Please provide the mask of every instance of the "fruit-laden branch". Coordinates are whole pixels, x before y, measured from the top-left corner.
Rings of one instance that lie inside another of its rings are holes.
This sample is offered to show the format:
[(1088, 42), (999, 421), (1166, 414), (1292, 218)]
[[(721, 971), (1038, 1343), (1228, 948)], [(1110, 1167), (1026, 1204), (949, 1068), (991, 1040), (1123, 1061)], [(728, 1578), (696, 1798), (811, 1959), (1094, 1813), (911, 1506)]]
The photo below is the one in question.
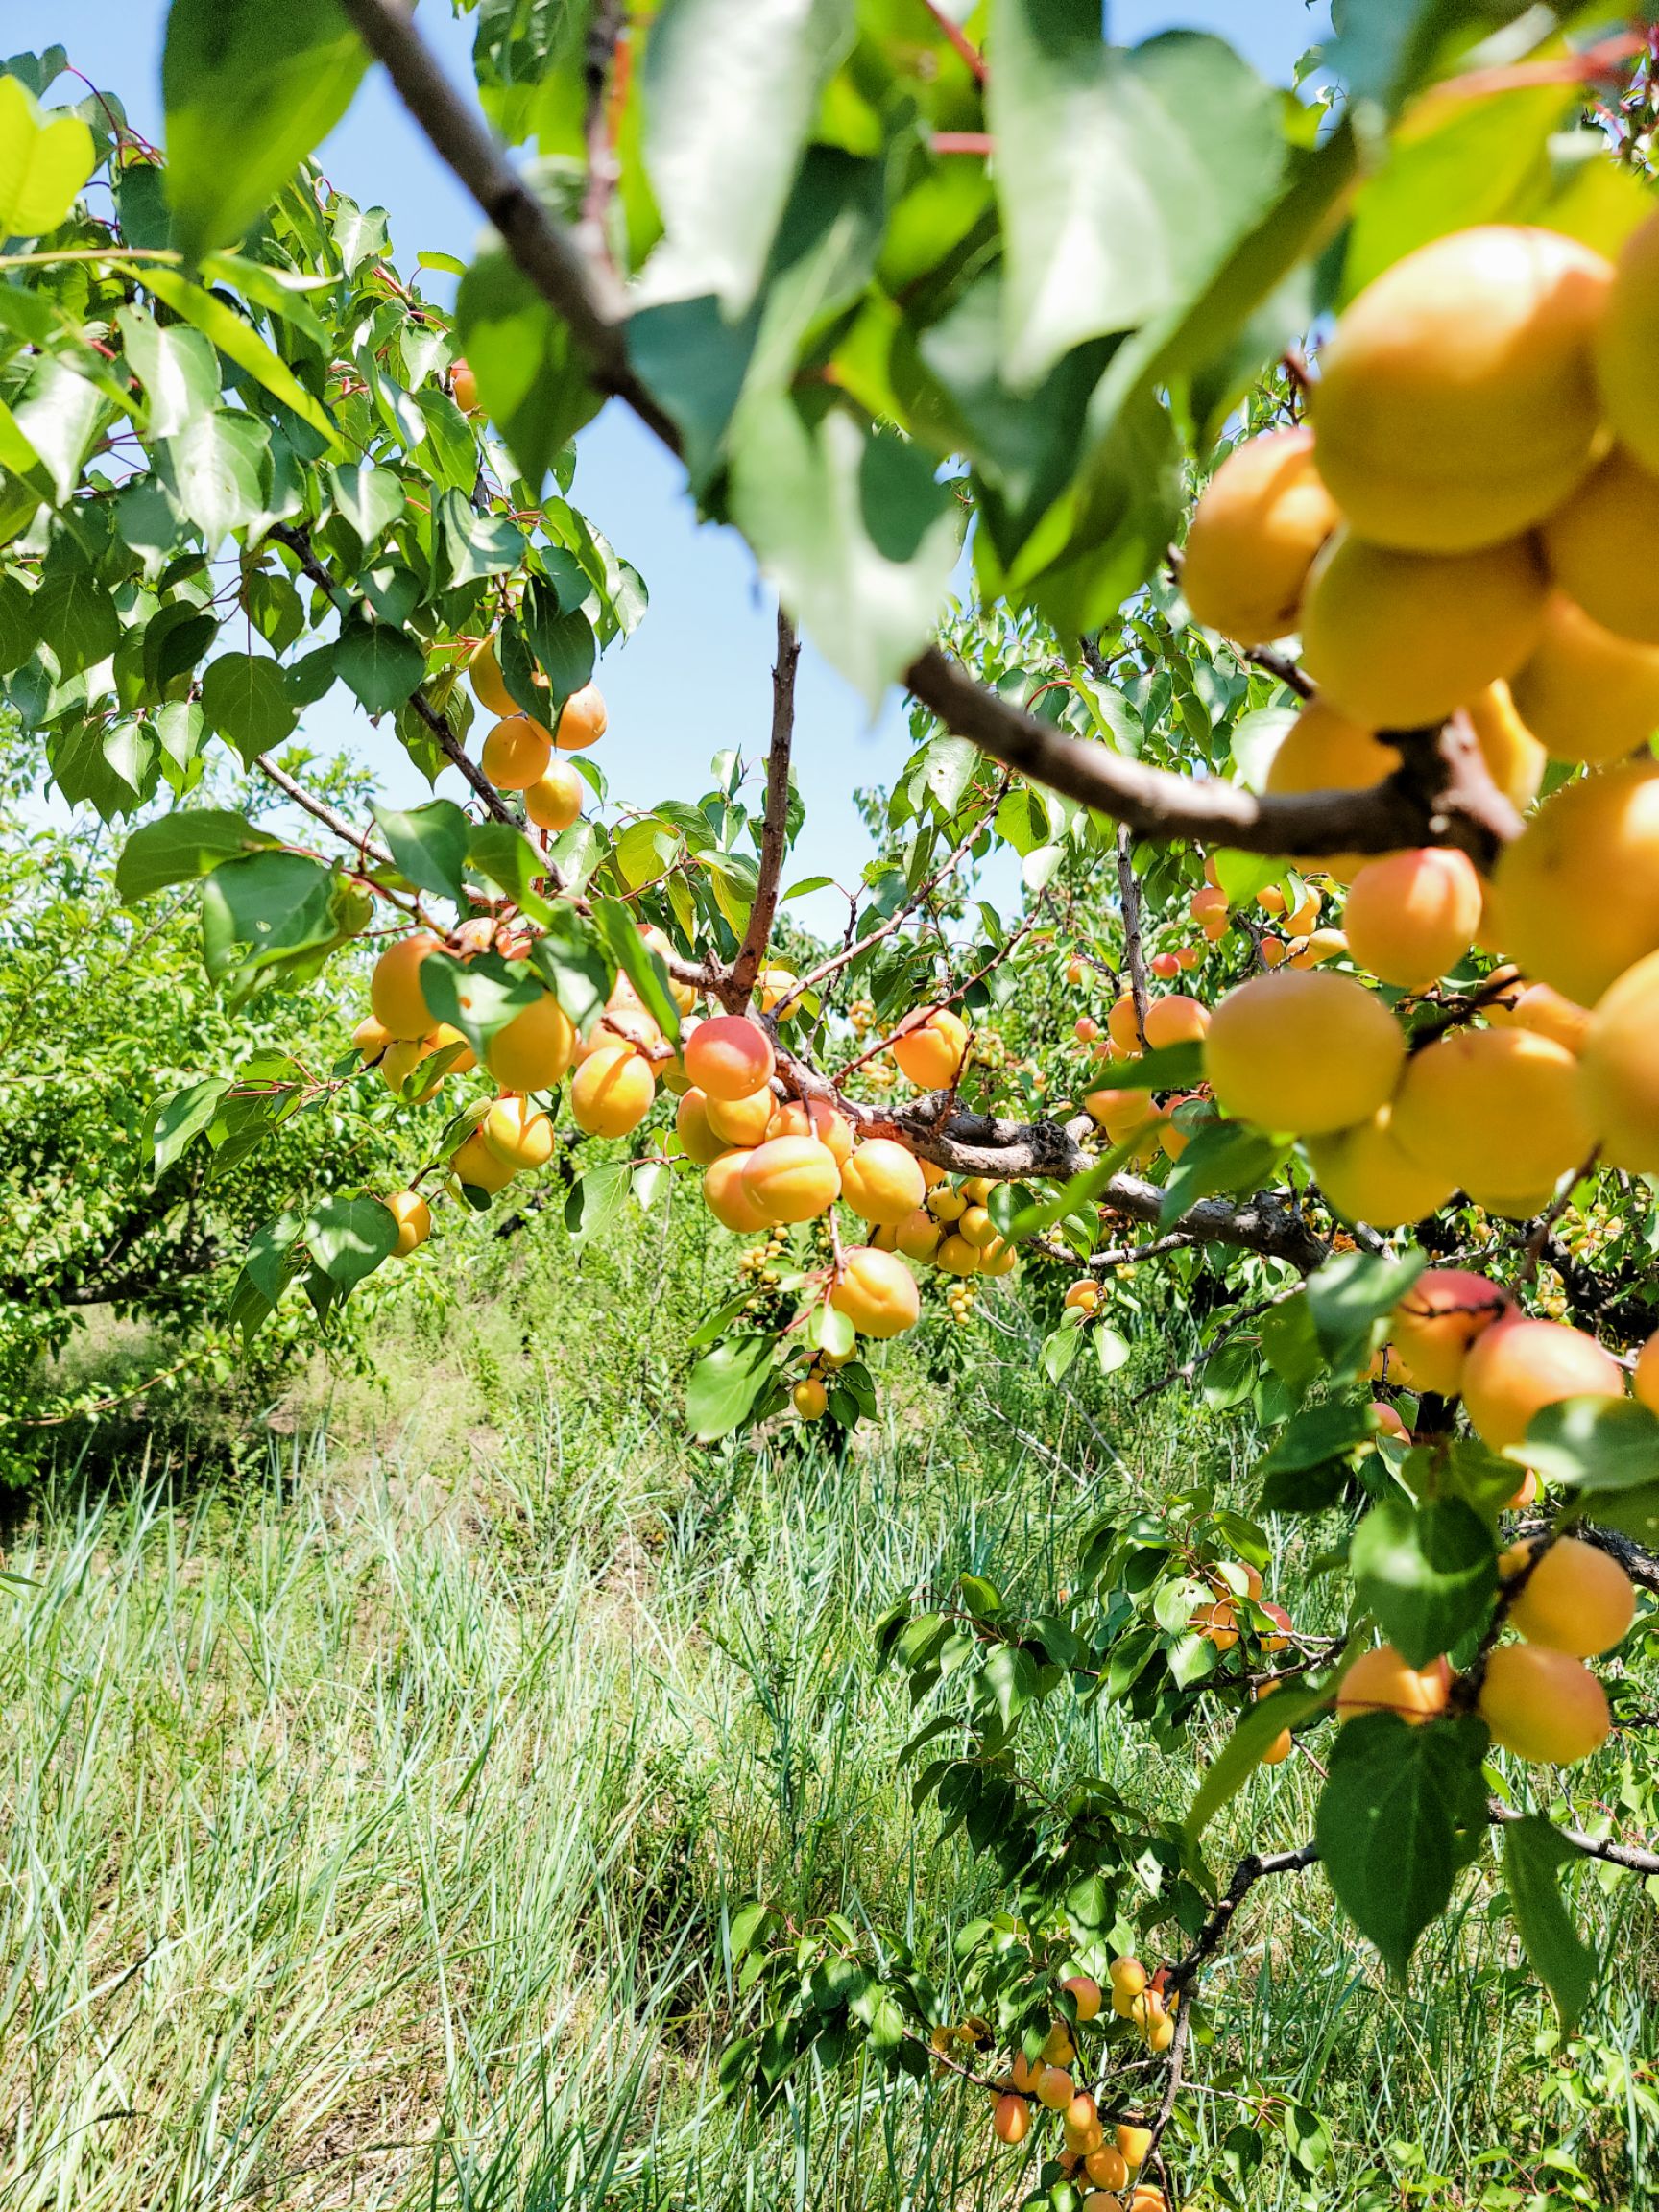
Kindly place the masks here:
[(729, 990), (721, 995), (730, 1012), (745, 1011), (768, 945), (778, 904), (781, 874), (787, 854), (791, 757), (800, 642), (795, 627), (780, 603), (777, 614), (777, 654), (772, 674), (773, 707), (757, 882), (744, 939), (732, 970)]
[[(1121, 757), (1104, 746), (1069, 737), (984, 687), (937, 647), (930, 647), (904, 670), (905, 685), (952, 731), (1014, 770), (1128, 826), (1135, 834), (1158, 841), (1214, 841), (1259, 853), (1311, 857), (1336, 850), (1378, 853), (1425, 844), (1455, 845), (1487, 864), (1501, 837), (1493, 823), (1490, 779), (1456, 748), (1449, 748), (1443, 772), (1425, 773), (1420, 757), (1371, 790), (1259, 796), (1218, 779), (1195, 779)], [(571, 329), (598, 390), (626, 403), (673, 453), (682, 453), (678, 430), (634, 373), (627, 357), (624, 297), (607, 271), (587, 262), (574, 237), (551, 218), (512, 168), (480, 119), (450, 85), (414, 28), (404, 0), (340, 0), (341, 6), (438, 154), (492, 220), (517, 265)]]

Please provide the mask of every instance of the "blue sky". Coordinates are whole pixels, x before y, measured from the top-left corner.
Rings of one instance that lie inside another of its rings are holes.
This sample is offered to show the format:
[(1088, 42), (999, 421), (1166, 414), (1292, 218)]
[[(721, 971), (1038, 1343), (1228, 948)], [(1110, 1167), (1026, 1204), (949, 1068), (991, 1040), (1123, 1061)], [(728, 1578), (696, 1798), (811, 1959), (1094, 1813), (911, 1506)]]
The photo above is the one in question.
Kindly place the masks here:
[[(773, 609), (734, 534), (698, 525), (673, 463), (622, 408), (610, 406), (582, 436), (573, 498), (646, 577), (652, 609), (631, 642), (607, 656), (600, 674), (612, 714), (601, 756), (613, 798), (640, 805), (702, 790), (708, 758), (725, 745), (759, 754), (768, 727)], [(908, 748), (903, 715), (896, 693), (872, 726), (865, 705), (810, 651), (804, 658), (798, 697), (797, 775), (808, 817), (791, 873), (854, 879), (870, 848), (851, 797), (855, 786), (891, 782)], [(479, 227), (475, 209), (429, 154), (376, 72), (320, 156), (330, 180), (361, 203), (388, 207), (397, 257), (407, 267), (421, 248), (468, 256)], [(12, 0), (6, 11), (6, 51), (64, 42), (76, 66), (122, 96), (137, 128), (160, 137), (159, 66), (165, 0)], [(1164, 0), (1109, 0), (1112, 36), (1128, 44), (1169, 27), (1211, 29), (1228, 37), (1267, 76), (1287, 84), (1298, 56), (1328, 27), (1327, 0), (1200, 0), (1173, 9)], [(337, 690), (307, 722), (304, 736), (321, 753), (345, 745), (372, 762), (396, 799), (414, 804), (426, 790), (390, 735), (373, 731)], [(422, 0), (419, 20), (458, 80), (469, 81), (471, 18), (453, 19), (446, 0)], [(838, 929), (846, 907), (825, 893), (796, 909), (808, 924)]]

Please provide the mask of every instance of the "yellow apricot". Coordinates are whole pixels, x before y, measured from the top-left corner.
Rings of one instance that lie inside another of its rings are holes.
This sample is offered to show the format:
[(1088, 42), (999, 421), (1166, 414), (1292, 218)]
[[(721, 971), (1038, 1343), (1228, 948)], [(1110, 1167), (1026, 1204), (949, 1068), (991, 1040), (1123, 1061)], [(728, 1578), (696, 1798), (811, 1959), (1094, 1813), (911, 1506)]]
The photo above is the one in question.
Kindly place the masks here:
[(711, 1101), (732, 1101), (754, 1094), (769, 1084), (775, 1071), (775, 1053), (766, 1032), (757, 1022), (744, 1016), (720, 1015), (698, 1023), (685, 1040), (682, 1055), (688, 1075)]
[(1029, 2131), (1031, 2123), (1030, 2109), (1024, 2098), (1014, 2094), (1003, 2094), (997, 2099), (993, 2113), (993, 2130), (1003, 2144), (1016, 2145), (1023, 2141)]
[(1391, 1131), (1400, 1147), (1420, 1166), (1453, 1177), (1458, 1185), (1512, 1193), (1549, 1190), (1559, 1176), (1581, 1164), (1592, 1149), (1592, 1127), (1580, 1096), (1578, 1064), (1563, 1046), (1531, 1032), (1512, 1028), (1454, 1031), (1411, 1057), (1393, 1103)]
[(845, 1251), (830, 1302), (851, 1320), (858, 1334), (880, 1339), (897, 1336), (915, 1325), (921, 1310), (917, 1283), (901, 1259), (865, 1246)]
[(1088, 1975), (1076, 1975), (1066, 1978), (1060, 1986), (1073, 1998), (1078, 2022), (1087, 2023), (1097, 2017), (1101, 2008), (1102, 1993), (1097, 1982)]
[(562, 1080), (577, 1050), (574, 1027), (551, 992), (527, 1005), (491, 1038), (484, 1050), (485, 1069), (503, 1089), (522, 1093), (550, 1090)]
[[(785, 996), (791, 992), (799, 979), (794, 971), (782, 966), (768, 966), (758, 972), (756, 978), (755, 991), (762, 1012), (771, 1013)], [(798, 1003), (785, 1010), (781, 1019), (788, 1019), (800, 1009)]]
[(1659, 644), (1659, 477), (1622, 446), (1616, 446), (1563, 506), (1544, 525), (1540, 536), (1553, 582), (1596, 622), (1620, 637), (1649, 645)]
[(1142, 1031), (1136, 1003), (1132, 994), (1125, 991), (1115, 1002), (1109, 1011), (1107, 1019), (1107, 1035), (1120, 1055), (1130, 1058), (1138, 1056), (1143, 1048)]
[(1422, 1671), (1409, 1668), (1394, 1647), (1384, 1644), (1359, 1654), (1346, 1670), (1338, 1686), (1334, 1710), (1339, 1721), (1376, 1711), (1393, 1712), (1416, 1725), (1445, 1710), (1451, 1685), (1451, 1670), (1445, 1657), (1437, 1658)]
[(892, 1056), (908, 1081), (921, 1090), (950, 1090), (960, 1079), (969, 1038), (965, 1024), (951, 1009), (941, 1007), (908, 1016), (892, 1046)]
[[(1127, 2186), (1129, 2167), (1115, 2143), (1088, 2155), (1083, 2162), (1087, 2177), (1100, 2190), (1116, 2194)], [(1117, 2212), (1117, 2207), (1099, 2207), (1096, 2212)]]
[(1348, 1129), (1307, 1139), (1304, 1149), (1325, 1197), (1345, 1220), (1365, 1222), (1378, 1229), (1399, 1228), (1429, 1217), (1448, 1202), (1455, 1187), (1455, 1177), (1419, 1165), (1405, 1152), (1392, 1134), (1392, 1107), (1384, 1105), (1370, 1119)]
[(707, 1101), (700, 1091), (693, 1086), (681, 1095), (676, 1110), (676, 1128), (686, 1156), (696, 1165), (709, 1166), (730, 1148), (710, 1125), (706, 1109)]
[(352, 1044), (366, 1064), (373, 1064), (394, 1041), (391, 1033), (377, 1018), (371, 1013), (357, 1024), (352, 1033)]
[(1149, 1977), (1142, 1962), (1132, 1955), (1116, 1958), (1109, 1963), (1108, 1976), (1116, 2007), (1120, 2000), (1126, 2006), (1147, 1986)]
[(1116, 2147), (1127, 2166), (1136, 2170), (1143, 2163), (1151, 2149), (1151, 2134), (1148, 2128), (1126, 2123), (1118, 2127), (1115, 2137)]
[(1100, 1286), (1094, 1279), (1082, 1278), (1070, 1285), (1063, 1297), (1063, 1306), (1069, 1309), (1076, 1309), (1088, 1313), (1094, 1311), (1099, 1306), (1101, 1297)]
[[(1607, 1651), (1623, 1640), (1635, 1615), (1635, 1589), (1624, 1570), (1606, 1551), (1580, 1539), (1567, 1536), (1554, 1539), (1539, 1556), (1509, 1609), (1509, 1623), (1527, 1641), (1583, 1659)], [(1500, 1575), (1506, 1580), (1524, 1569), (1534, 1548), (1524, 1541), (1508, 1549), (1500, 1559)]]
[(706, 1095), (704, 1110), (709, 1128), (730, 1147), (754, 1147), (765, 1141), (776, 1108), (776, 1100), (770, 1089), (764, 1088), (745, 1097), (726, 1100)]
[(1546, 981), (1583, 1005), (1593, 1005), (1617, 976), (1659, 947), (1659, 764), (1650, 759), (1596, 772), (1552, 793), (1499, 859), (1494, 877), (1510, 953), (1528, 975)]
[(569, 1098), (571, 1115), (579, 1127), (589, 1133), (613, 1139), (627, 1134), (647, 1117), (655, 1097), (655, 1082), (651, 1064), (632, 1044), (620, 1043), (601, 1047), (584, 1060), (571, 1080)]
[[(402, 1098), (417, 1067), (433, 1056), (433, 1047), (427, 1039), (397, 1041), (386, 1048), (378, 1064), (383, 1081), (396, 1096)], [(405, 1102), (416, 1104), (425, 1103), (435, 1094), (443, 1080), (441, 1070), (410, 1094)]]
[(1189, 1623), (1190, 1629), (1222, 1652), (1232, 1649), (1238, 1642), (1237, 1605), (1230, 1599), (1224, 1599), (1214, 1603), (1200, 1605), (1194, 1611)]
[(1020, 1265), (1020, 1255), (1017, 1247), (1000, 1237), (997, 1237), (979, 1251), (980, 1273), (997, 1278), (1014, 1273)]
[(512, 1181), (515, 1169), (489, 1146), (478, 1130), (474, 1130), (450, 1157), (449, 1166), (461, 1182), (493, 1196)]
[(971, 1205), (965, 1211), (958, 1223), (957, 1234), (977, 1252), (984, 1253), (998, 1238), (998, 1230), (988, 1212), (983, 1206)]
[(516, 1171), (541, 1167), (551, 1156), (555, 1143), (555, 1128), (549, 1117), (521, 1096), (499, 1098), (488, 1111), (479, 1129), (489, 1146)]
[(840, 1172), (829, 1148), (810, 1136), (783, 1136), (764, 1142), (749, 1153), (743, 1172), (745, 1190), (760, 1211), (774, 1223), (799, 1223), (814, 1218), (832, 1206), (840, 1186)]
[(942, 1227), (924, 1207), (916, 1210), (894, 1229), (895, 1249), (921, 1264), (934, 1261), (943, 1234)]
[(1172, 993), (1150, 998), (1145, 1017), (1145, 1036), (1147, 1046), (1154, 1050), (1167, 1048), (1180, 1043), (1202, 1041), (1210, 1024), (1210, 1011), (1198, 1000), (1187, 995)]
[(486, 710), (498, 717), (508, 717), (518, 711), (517, 704), (505, 685), (492, 637), (479, 643), (468, 661), (467, 673), (475, 698)]
[(553, 757), (537, 780), (524, 788), (524, 800), (527, 816), (535, 826), (556, 835), (571, 827), (579, 818), (587, 788), (578, 773), (566, 762)]
[(938, 1220), (949, 1223), (959, 1220), (967, 1209), (968, 1201), (958, 1188), (946, 1184), (939, 1184), (929, 1189), (926, 1201), (926, 1209)]
[(1062, 2123), (1069, 2140), (1088, 2135), (1092, 2130), (1095, 2132), (1095, 2143), (1089, 2145), (1092, 2151), (1100, 2142), (1098, 2110), (1094, 2098), (1086, 2091), (1078, 2091), (1072, 2098), (1062, 2114)]
[(1605, 305), (1594, 341), (1595, 366), (1603, 413), (1618, 438), (1649, 468), (1659, 470), (1659, 224), (1651, 217), (1627, 237), (1619, 253)]
[(967, 1277), (980, 1272), (981, 1259), (979, 1250), (958, 1232), (948, 1235), (942, 1238), (935, 1254), (935, 1262), (942, 1271), (960, 1277)]
[(1580, 1054), (1588, 1037), (1592, 1018), (1589, 1011), (1545, 983), (1527, 985), (1516, 998), (1508, 1013), (1514, 1024), (1550, 1039), (1574, 1054)]
[(1367, 1120), (1388, 1099), (1405, 1057), (1405, 1038), (1383, 1003), (1351, 979), (1312, 971), (1283, 971), (1248, 981), (1229, 993), (1215, 1009), (1205, 1042), (1205, 1071), (1217, 1102), (1227, 1114), (1267, 1129), (1317, 1135)]
[(1410, 991), (1422, 991), (1468, 954), (1481, 917), (1481, 881), (1467, 854), (1450, 848), (1419, 848), (1403, 851), (1367, 863), (1356, 873), (1344, 906), (1344, 928), (1354, 960), (1382, 980)]
[(1148, 2015), (1143, 2028), (1144, 2038), (1149, 2050), (1155, 2054), (1160, 2054), (1168, 2049), (1174, 2040), (1175, 2022), (1171, 2013), (1161, 2005), (1154, 2008), (1148, 2005)]
[(1137, 2183), (1133, 2191), (1126, 2212), (1167, 2212), (1167, 2201), (1163, 2189), (1151, 2184)]
[(425, 959), (441, 949), (441, 939), (429, 932), (417, 932), (395, 941), (379, 955), (371, 979), (371, 999), (373, 1015), (393, 1040), (407, 1041), (422, 1038), (430, 1031), (435, 1019), (422, 995), (419, 972)]
[(815, 1377), (806, 1377), (798, 1382), (791, 1390), (791, 1401), (796, 1413), (803, 1421), (815, 1422), (824, 1416), (828, 1407), (828, 1392), (825, 1384)]
[(743, 1172), (751, 1153), (740, 1148), (723, 1153), (706, 1168), (703, 1184), (704, 1200), (716, 1219), (729, 1230), (740, 1234), (752, 1234), (773, 1226), (746, 1189)]
[(1396, 1407), (1386, 1401), (1374, 1401), (1368, 1407), (1378, 1434), (1407, 1444), (1411, 1441), (1410, 1432)]
[(1261, 435), (1236, 447), (1210, 480), (1192, 515), (1182, 561), (1181, 588), (1194, 620), (1246, 646), (1262, 644), (1294, 632), (1306, 575), (1316, 551), (1340, 519), (1336, 505), (1321, 481), (1314, 462), (1312, 430), (1304, 425)]
[[(1369, 729), (1340, 713), (1322, 697), (1307, 703), (1272, 754), (1262, 784), (1267, 794), (1294, 794), (1326, 789), (1372, 789), (1401, 767), (1401, 756)], [(1345, 881), (1368, 856), (1356, 854), (1339, 854), (1302, 863)]]
[[(1261, 1763), (1265, 1766), (1276, 1766), (1289, 1757), (1294, 1747), (1292, 1731), (1286, 1727), (1271, 1739), (1267, 1747), (1261, 1755)], [(1256, 1702), (1275, 1693), (1281, 1686), (1278, 1680), (1270, 1680), (1258, 1685), (1255, 1694)]]
[(1040, 2056), (1046, 2064), (1063, 2067), (1070, 2066), (1075, 2056), (1075, 2048), (1069, 2025), (1063, 2020), (1054, 2020), (1040, 2051)]
[(604, 700), (596, 685), (590, 681), (569, 697), (561, 711), (554, 734), (556, 745), (562, 752), (586, 749), (604, 735), (608, 727), (608, 715)]
[(1600, 421), (1591, 341), (1613, 281), (1613, 269), (1602, 257), (1555, 230), (1488, 224), (1455, 230), (1402, 257), (1373, 280), (1344, 311), (1320, 356), (1320, 377), (1310, 401), (1321, 475), (1353, 528), (1377, 544), (1428, 553), (1456, 553), (1492, 545), (1544, 519), (1571, 492), (1591, 465)]
[(853, 1149), (842, 1169), (842, 1195), (854, 1212), (878, 1226), (896, 1227), (906, 1221), (923, 1203), (926, 1188), (918, 1163), (912, 1153), (892, 1140), (871, 1139)]
[(1580, 1061), (1580, 1079), (1585, 1108), (1605, 1160), (1612, 1166), (1637, 1174), (1659, 1170), (1659, 952), (1636, 962), (1608, 988), (1588, 1019)]
[(1010, 2074), (1014, 2088), (1025, 2095), (1034, 2095), (1038, 2075), (1041, 2069), (1041, 2060), (1034, 2064), (1026, 2058), (1022, 2050), (1014, 2055)]
[(1532, 541), (1516, 538), (1477, 551), (1440, 554), (1391, 550), (1343, 530), (1327, 541), (1310, 573), (1303, 618), (1303, 665), (1339, 711), (1373, 731), (1436, 725), (1496, 680), (1509, 677), (1527, 659), (1541, 635), (1547, 582)]
[(538, 781), (547, 770), (552, 755), (552, 741), (545, 728), (519, 711), (498, 721), (486, 736), (479, 760), (484, 774), (498, 790), (522, 791)]
[(1479, 1436), (1495, 1452), (1521, 1442), (1534, 1414), (1544, 1407), (1571, 1397), (1592, 1395), (1615, 1399), (1623, 1397), (1623, 1377), (1616, 1361), (1590, 1334), (1564, 1324), (1523, 1317), (1513, 1309), (1473, 1344), (1464, 1365), (1461, 1387), (1466, 1411)]
[(1557, 589), (1547, 603), (1543, 632), (1532, 655), (1511, 681), (1515, 707), (1527, 727), (1553, 758), (1606, 766), (1644, 746), (1659, 726), (1659, 643), (1645, 643), (1614, 634)]
[(1489, 1654), (1476, 1706), (1499, 1745), (1530, 1764), (1572, 1765), (1591, 1755), (1607, 1739), (1612, 1723), (1602, 1687), (1576, 1657), (1542, 1645), (1524, 1643), (1501, 1647)]
[(464, 358), (458, 358), (451, 364), (449, 375), (450, 389), (456, 404), (463, 413), (470, 415), (478, 411), (479, 397), (475, 374)]
[(1066, 2109), (1074, 2096), (1074, 2086), (1070, 2075), (1060, 2066), (1049, 2064), (1042, 2068), (1038, 2076), (1036, 2093), (1039, 2101), (1046, 2109), (1057, 2112)]
[(400, 1259), (407, 1257), (430, 1237), (432, 1223), (428, 1204), (418, 1192), (405, 1190), (385, 1195), (381, 1201), (397, 1224), (398, 1234), (393, 1256)]
[(1489, 1278), (1464, 1270), (1443, 1269), (1424, 1272), (1391, 1312), (1390, 1329), (1396, 1362), (1411, 1388), (1449, 1397), (1459, 1393), (1467, 1356), (1478, 1337), (1494, 1325), (1505, 1310), (1506, 1296)]
[(814, 1137), (830, 1150), (839, 1166), (844, 1166), (853, 1149), (854, 1136), (847, 1118), (826, 1100), (814, 1098), (809, 1100), (793, 1099), (785, 1101), (776, 1109), (765, 1133), (768, 1140), (786, 1135)]
[(477, 1065), (476, 1055), (461, 1031), (450, 1023), (441, 1023), (428, 1032), (424, 1041), (434, 1055), (454, 1052), (445, 1071), (448, 1073), (465, 1073), (473, 1070)]

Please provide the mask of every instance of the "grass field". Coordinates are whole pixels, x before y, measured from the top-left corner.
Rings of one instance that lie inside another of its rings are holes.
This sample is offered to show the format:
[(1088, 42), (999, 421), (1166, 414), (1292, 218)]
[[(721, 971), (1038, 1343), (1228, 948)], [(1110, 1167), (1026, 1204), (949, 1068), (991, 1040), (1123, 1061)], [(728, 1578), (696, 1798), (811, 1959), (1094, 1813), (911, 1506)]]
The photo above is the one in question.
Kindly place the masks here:
[[(676, 1440), (666, 1379), (709, 1262), (642, 1242), (574, 1276), (569, 1260), (519, 1260), (460, 1321), (434, 1309), (388, 1349), (388, 1392), (302, 1405), (295, 1430), (240, 1478), (172, 1493), (156, 1470), (93, 1495), (66, 1475), (12, 1517), (0, 1582), (0, 2208), (85, 2212), (218, 2207), (835, 2208), (894, 2212), (1018, 2204), (1021, 2171), (955, 2084), (890, 2088), (875, 2074), (810, 2079), (763, 2125), (718, 2102), (713, 2065), (740, 2007), (722, 1951), (726, 1915), (757, 1892), (800, 1915), (833, 1908), (901, 1925), (948, 1979), (950, 1931), (995, 1899), (966, 1849), (911, 1821), (894, 1758), (914, 1721), (870, 1661), (868, 1623), (898, 1595), (973, 1566), (1035, 1598), (1063, 1578), (1077, 1530), (1099, 1510), (1163, 1496), (1244, 1444), (1172, 1395), (1125, 1412), (1134, 1374), (1169, 1357), (1162, 1343), (1085, 1403), (1036, 1380), (1028, 1342), (984, 1322), (949, 1400), (914, 1366), (894, 1378), (882, 1432), (842, 1467), (795, 1444), (694, 1455)], [(1568, 2051), (1488, 1913), (1492, 1879), (1464, 1883), (1460, 1914), (1424, 1944), (1407, 1992), (1338, 1924), (1318, 1871), (1256, 1890), (1212, 1989), (1219, 2034), (1197, 2062), (1178, 2170), (1228, 2174), (1216, 2147), (1259, 2108), (1269, 2113), (1267, 2160), (1230, 2200), (1261, 2207), (1659, 2204), (1659, 1922), (1637, 1885), (1579, 1874), (1574, 1907), (1610, 1962), (1583, 2033)], [(1105, 1708), (1046, 1708), (1053, 1773), (1096, 1772), (1171, 1813), (1191, 1791), (1190, 1746), (1147, 1770)], [(1302, 1757), (1254, 1784), (1215, 1858), (1306, 1837), (1316, 1779)], [(1291, 1553), (1278, 1577), (1312, 1620), (1319, 1596)]]

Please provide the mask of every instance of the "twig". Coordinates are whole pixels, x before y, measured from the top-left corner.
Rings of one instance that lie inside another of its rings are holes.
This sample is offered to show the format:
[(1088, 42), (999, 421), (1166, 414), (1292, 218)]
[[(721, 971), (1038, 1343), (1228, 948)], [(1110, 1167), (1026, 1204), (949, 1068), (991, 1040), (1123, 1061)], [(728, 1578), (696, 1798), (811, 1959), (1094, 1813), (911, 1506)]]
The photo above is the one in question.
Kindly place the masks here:
[(797, 630), (780, 602), (777, 613), (777, 653), (772, 673), (773, 705), (757, 885), (742, 945), (733, 965), (726, 1001), (731, 1012), (742, 1012), (747, 1005), (770, 938), (778, 904), (781, 872), (786, 857), (796, 678), (801, 647)]
[(988, 82), (988, 66), (983, 56), (937, 0), (922, 0), (922, 4), (932, 17), (947, 39), (981, 85)]
[(581, 250), (620, 283), (610, 237), (609, 214), (619, 173), (610, 109), (610, 96), (618, 42), (626, 27), (623, 0), (597, 0), (588, 31), (584, 61), (586, 103), (584, 125), (587, 173), (576, 234)]
[(1117, 833), (1117, 865), (1124, 936), (1125, 963), (1135, 1015), (1136, 1028), (1142, 1049), (1146, 1049), (1147, 981), (1142, 932), (1142, 902), (1133, 866), (1133, 841), (1127, 824), (1119, 823)]
[(308, 792), (264, 753), (255, 757), (254, 764), (266, 778), (305, 812), (321, 823), (359, 854), (365, 868), (394, 869), (396, 865), (391, 854), (373, 843), (366, 830), (359, 830), (328, 805)]
[(1240, 657), (1247, 662), (1272, 675), (1283, 685), (1304, 699), (1311, 699), (1316, 689), (1311, 681), (1293, 660), (1270, 647), (1257, 646), (1242, 649)]

